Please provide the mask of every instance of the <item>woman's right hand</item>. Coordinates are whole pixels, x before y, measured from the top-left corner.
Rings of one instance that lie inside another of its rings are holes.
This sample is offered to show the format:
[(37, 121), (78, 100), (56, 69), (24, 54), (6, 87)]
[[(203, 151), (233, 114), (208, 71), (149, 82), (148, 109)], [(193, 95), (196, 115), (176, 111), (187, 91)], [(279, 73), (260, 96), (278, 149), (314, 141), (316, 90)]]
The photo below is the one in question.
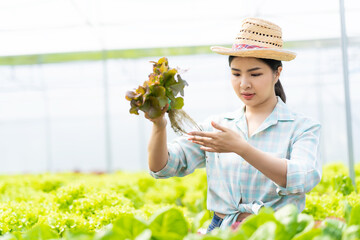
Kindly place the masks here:
[(165, 114), (168, 109), (169, 105), (170, 104), (166, 104), (162, 110), (162, 112), (160, 116), (158, 117), (153, 119), (149, 117), (148, 113), (145, 113), (145, 118), (146, 118), (152, 122), (153, 122), (154, 126), (161, 128), (165, 128), (167, 124), (167, 119), (166, 121)]

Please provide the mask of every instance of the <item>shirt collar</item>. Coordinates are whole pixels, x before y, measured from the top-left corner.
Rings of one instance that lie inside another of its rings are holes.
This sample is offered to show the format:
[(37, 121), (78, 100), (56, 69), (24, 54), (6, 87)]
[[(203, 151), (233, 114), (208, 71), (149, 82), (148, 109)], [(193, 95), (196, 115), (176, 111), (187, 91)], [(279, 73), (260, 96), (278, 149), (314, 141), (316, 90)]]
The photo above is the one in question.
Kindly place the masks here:
[[(282, 101), (280, 97), (277, 96), (278, 101), (273, 111), (252, 135), (254, 135), (262, 131), (263, 131), (269, 127), (278, 123), (278, 121), (292, 121), (295, 119), (292, 112), (290, 110), (286, 104)], [(227, 114), (223, 117), (229, 120), (235, 120), (236, 124), (246, 136), (247, 138), (248, 133), (247, 126), (247, 122), (245, 116), (245, 105), (238, 110)]]
[(295, 117), (293, 113), (289, 108), (282, 100), (279, 96), (277, 96), (278, 100), (278, 102), (274, 110), (276, 112), (277, 116), (277, 120), (280, 121), (294, 121), (295, 119)]
[[(291, 121), (295, 120), (294, 116), (290, 109), (289, 108), (282, 100), (278, 95), (277, 97), (278, 101), (273, 111), (269, 116), (268, 118), (270, 117), (275, 120), (280, 121)], [(234, 120), (236, 121), (241, 119), (245, 114), (245, 105), (233, 112), (227, 113), (223, 117), (229, 120)]]

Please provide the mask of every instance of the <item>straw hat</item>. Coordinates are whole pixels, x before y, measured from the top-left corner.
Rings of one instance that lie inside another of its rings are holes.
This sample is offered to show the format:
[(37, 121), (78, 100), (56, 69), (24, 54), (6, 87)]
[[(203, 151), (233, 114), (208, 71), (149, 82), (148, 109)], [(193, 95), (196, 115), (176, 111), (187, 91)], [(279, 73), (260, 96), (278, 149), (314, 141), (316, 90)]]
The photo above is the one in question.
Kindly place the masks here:
[(242, 21), (241, 28), (231, 48), (227, 48), (219, 46), (212, 46), (211, 49), (214, 52), (224, 55), (228, 55), (246, 57), (251, 57), (273, 59), (283, 61), (291, 61), (296, 57), (296, 53), (288, 51), (282, 49), (283, 45), (282, 34), (281, 28), (277, 25), (268, 21), (263, 20), (258, 18), (247, 18)]

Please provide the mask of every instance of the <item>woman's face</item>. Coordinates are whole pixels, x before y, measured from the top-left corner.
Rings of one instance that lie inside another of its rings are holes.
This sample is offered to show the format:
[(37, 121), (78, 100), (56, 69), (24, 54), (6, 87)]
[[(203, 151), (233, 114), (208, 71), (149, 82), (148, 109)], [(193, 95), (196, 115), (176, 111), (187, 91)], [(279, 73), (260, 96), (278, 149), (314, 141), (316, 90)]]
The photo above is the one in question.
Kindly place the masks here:
[(282, 67), (279, 67), (277, 73), (274, 73), (272, 70), (267, 64), (256, 58), (250, 57), (235, 57), (232, 61), (230, 66), (231, 68), (231, 80), (233, 88), (238, 97), (248, 106), (255, 107), (262, 104), (275, 97), (274, 87), (279, 77)]

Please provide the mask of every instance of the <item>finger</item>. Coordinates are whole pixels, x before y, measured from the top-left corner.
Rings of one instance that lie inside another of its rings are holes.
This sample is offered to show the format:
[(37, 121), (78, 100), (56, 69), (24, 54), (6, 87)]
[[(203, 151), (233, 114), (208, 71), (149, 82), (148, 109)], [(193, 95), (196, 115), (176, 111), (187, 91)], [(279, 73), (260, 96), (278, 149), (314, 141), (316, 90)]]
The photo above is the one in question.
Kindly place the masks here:
[(157, 120), (157, 118), (151, 118), (147, 112), (144, 112), (144, 117), (149, 120), (153, 122)]
[(146, 117), (147, 119), (151, 120), (151, 119), (148, 114), (147, 112), (144, 112), (145, 119)]
[(212, 138), (214, 138), (216, 134), (217, 133), (212, 132), (208, 132), (196, 131), (191, 131), (193, 132), (189, 132), (188, 135), (197, 136)]
[(192, 140), (194, 141), (191, 142), (205, 147), (217, 148), (215, 147), (217, 146), (210, 141)]
[(165, 117), (164, 118), (164, 114), (163, 114), (156, 118), (151, 118), (147, 112), (144, 112), (144, 114), (145, 118), (152, 122), (152, 123), (157, 125), (162, 121), (164, 121)]
[(218, 152), (214, 149), (209, 147), (200, 147), (200, 149), (208, 152)]
[(195, 141), (209, 142), (213, 139), (206, 137), (194, 136), (190, 136), (188, 139), (188, 140)]
[(162, 110), (162, 114), (163, 114), (168, 110), (169, 106), (169, 104), (166, 104)]
[(199, 141), (192, 141), (193, 143), (204, 146), (209, 147), (205, 142)]
[(218, 124), (213, 121), (211, 121), (211, 125), (215, 128), (222, 131), (228, 131), (229, 129)]

